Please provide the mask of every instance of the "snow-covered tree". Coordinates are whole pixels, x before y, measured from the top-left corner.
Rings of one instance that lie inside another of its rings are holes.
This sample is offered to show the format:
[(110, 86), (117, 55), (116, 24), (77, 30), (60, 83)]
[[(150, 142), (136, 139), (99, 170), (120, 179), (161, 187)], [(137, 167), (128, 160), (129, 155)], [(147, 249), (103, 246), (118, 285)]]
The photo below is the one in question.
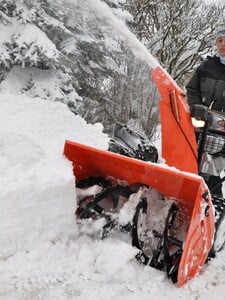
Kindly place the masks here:
[(3, 81), (1, 87), (3, 89), (7, 87), (7, 80), (14, 80), (15, 86), (19, 87), (19, 90), (15, 89), (15, 92), (23, 92), (35, 97), (39, 96), (45, 99), (56, 101), (61, 101), (69, 105), (74, 112), (78, 112), (81, 107), (81, 99), (72, 85), (72, 77), (69, 72), (61, 62), (61, 54), (55, 43), (55, 41), (46, 29), (47, 27), (56, 29), (59, 27), (67, 31), (60, 21), (52, 19), (46, 12), (44, 8), (47, 1), (41, 1), (37, 3), (34, 1), (28, 1), (2, 0), (0, 3), (0, 30), (1, 34), (0, 43), (0, 80)]

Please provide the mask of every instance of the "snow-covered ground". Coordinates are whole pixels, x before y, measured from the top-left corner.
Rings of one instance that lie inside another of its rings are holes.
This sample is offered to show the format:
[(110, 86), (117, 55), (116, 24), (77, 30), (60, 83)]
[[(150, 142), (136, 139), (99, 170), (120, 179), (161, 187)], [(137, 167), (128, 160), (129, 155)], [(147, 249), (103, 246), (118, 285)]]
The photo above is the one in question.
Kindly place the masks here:
[(60, 103), (44, 101), (10, 93), (2, 93), (0, 99), (0, 183), (0, 300), (46, 299), (130, 299), (225, 299), (224, 291), (225, 287), (225, 250), (219, 253), (217, 257), (206, 265), (204, 271), (196, 278), (187, 283), (184, 287), (179, 288), (168, 280), (163, 272), (139, 265), (135, 258), (136, 250), (130, 244), (116, 237), (109, 237), (103, 241), (91, 237), (84, 231), (80, 231), (75, 219), (74, 212), (76, 205), (76, 195), (71, 163), (63, 155), (64, 140), (69, 139), (106, 149), (108, 137), (102, 133), (102, 128), (100, 124), (90, 125), (79, 117), (72, 114), (67, 107)]

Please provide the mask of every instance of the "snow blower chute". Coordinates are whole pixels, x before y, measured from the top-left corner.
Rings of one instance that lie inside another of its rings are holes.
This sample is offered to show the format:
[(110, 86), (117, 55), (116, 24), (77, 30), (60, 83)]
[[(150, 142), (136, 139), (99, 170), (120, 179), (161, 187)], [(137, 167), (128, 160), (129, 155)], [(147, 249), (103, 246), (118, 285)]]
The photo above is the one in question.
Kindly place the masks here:
[[(151, 74), (157, 86), (162, 97), (160, 104), (162, 139), (162, 155), (167, 164), (159, 164), (155, 162), (146, 161), (120, 154), (98, 149), (67, 140), (64, 147), (64, 154), (74, 164), (74, 173), (77, 187), (87, 194), (81, 198), (77, 216), (83, 218), (90, 218), (104, 217), (106, 221), (103, 230), (103, 238), (107, 235), (111, 228), (116, 227), (132, 234), (132, 244), (140, 250), (137, 258), (142, 262), (158, 269), (166, 271), (169, 277), (180, 286), (184, 284), (190, 279), (196, 276), (202, 269), (208, 257), (213, 244), (215, 227), (214, 210), (211, 199), (211, 195), (205, 182), (198, 174), (197, 147), (195, 134), (191, 121), (189, 109), (183, 92), (162, 67), (156, 67)], [(127, 224), (121, 222), (119, 210), (131, 203), (135, 206), (134, 214)], [(143, 147), (143, 142), (141, 136), (134, 136), (141, 141)], [(129, 132), (125, 127), (125, 133)], [(94, 185), (97, 190), (93, 191)]]

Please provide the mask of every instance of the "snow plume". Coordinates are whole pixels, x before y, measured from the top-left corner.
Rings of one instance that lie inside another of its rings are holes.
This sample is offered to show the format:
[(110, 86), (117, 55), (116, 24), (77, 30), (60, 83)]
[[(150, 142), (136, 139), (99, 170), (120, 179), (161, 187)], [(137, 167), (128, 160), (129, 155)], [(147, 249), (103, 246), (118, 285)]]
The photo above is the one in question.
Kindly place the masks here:
[(156, 58), (155, 58), (151, 55), (147, 49), (131, 32), (126, 26), (124, 22), (123, 21), (118, 19), (112, 12), (112, 11), (106, 4), (101, 1), (97, 0), (88, 0), (90, 7), (92, 6), (92, 9), (96, 11), (94, 12), (97, 18), (101, 18), (106, 26), (106, 30), (109, 32), (113, 31), (114, 32), (120, 37), (122, 37), (133, 53), (133, 54), (146, 62), (149, 66), (150, 67), (154, 69), (155, 68), (159, 65), (159, 63)]

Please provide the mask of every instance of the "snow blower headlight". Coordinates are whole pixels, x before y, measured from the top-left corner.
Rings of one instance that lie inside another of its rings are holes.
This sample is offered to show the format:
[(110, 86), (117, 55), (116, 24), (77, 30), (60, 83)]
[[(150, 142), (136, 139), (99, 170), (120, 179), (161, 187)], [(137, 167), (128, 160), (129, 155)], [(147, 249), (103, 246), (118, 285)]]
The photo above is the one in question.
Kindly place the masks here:
[(195, 128), (201, 128), (205, 126), (205, 123), (208, 118), (208, 108), (202, 105), (193, 105), (191, 108), (191, 117), (192, 123)]
[(195, 128), (203, 128), (205, 125), (205, 120), (197, 119), (193, 117), (191, 118), (192, 124)]

